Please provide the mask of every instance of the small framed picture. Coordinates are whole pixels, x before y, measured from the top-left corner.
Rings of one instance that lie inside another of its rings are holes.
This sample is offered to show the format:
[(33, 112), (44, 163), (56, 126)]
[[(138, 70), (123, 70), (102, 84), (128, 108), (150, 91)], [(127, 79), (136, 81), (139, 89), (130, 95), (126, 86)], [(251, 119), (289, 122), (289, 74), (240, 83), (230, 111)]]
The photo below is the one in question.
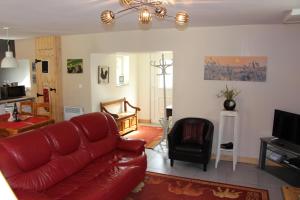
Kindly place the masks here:
[(83, 59), (67, 59), (67, 72), (70, 73), (83, 73)]
[(108, 84), (109, 82), (109, 67), (107, 66), (98, 66), (98, 84)]
[(32, 84), (36, 84), (36, 74), (32, 74)]
[(32, 72), (35, 73), (36, 71), (36, 66), (35, 62), (32, 62)]
[(119, 85), (124, 85), (125, 83), (124, 79), (124, 75), (120, 75), (119, 78)]

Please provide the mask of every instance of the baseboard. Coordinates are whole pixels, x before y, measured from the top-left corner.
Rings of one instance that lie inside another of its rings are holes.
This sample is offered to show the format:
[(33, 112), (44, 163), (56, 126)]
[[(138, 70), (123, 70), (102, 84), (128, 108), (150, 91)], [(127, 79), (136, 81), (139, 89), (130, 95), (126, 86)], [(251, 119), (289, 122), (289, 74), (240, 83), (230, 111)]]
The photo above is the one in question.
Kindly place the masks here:
[[(238, 162), (245, 163), (247, 164), (258, 165), (258, 160), (257, 158), (245, 157), (238, 157)], [(228, 155), (221, 155), (220, 161), (221, 160), (228, 161), (232, 161), (232, 156)], [(212, 159), (215, 159), (216, 157), (216, 155), (212, 154)]]
[[(238, 162), (243, 163), (250, 164), (258, 166), (258, 158), (248, 157), (238, 157)], [(232, 156), (228, 155), (221, 155), (220, 161), (221, 160), (228, 161), (232, 161)], [(275, 166), (282, 166), (274, 162), (267, 160), (266, 161), (266, 165)], [(213, 153), (212, 155), (212, 159), (215, 159), (216, 157)]]
[(138, 122), (141, 123), (151, 123), (151, 120), (149, 119), (138, 119)]

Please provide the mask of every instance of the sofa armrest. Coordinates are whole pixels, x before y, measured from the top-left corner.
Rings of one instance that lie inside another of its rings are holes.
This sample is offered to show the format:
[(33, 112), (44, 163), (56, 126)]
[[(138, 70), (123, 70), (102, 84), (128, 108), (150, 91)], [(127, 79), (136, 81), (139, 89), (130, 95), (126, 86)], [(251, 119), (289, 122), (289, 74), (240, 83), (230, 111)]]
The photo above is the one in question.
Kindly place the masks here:
[(46, 195), (42, 193), (31, 190), (14, 189), (14, 192), (18, 199), (19, 200), (52, 200), (52, 198), (51, 198)]
[(145, 141), (141, 140), (135, 140), (137, 139), (131, 140), (133, 139), (127, 139), (121, 138), (119, 142), (117, 147), (122, 150), (134, 152), (139, 153), (143, 152), (145, 149), (144, 144), (145, 146)]

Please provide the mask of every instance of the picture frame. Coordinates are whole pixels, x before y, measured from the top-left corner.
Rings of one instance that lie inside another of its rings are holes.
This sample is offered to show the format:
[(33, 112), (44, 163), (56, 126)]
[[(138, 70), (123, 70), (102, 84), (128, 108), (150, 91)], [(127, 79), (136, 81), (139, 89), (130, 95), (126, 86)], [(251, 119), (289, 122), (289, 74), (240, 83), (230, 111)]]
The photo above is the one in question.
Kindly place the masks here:
[(245, 81), (264, 82), (266, 81), (267, 71), (267, 63), (268, 59), (267, 56), (206, 56), (204, 63), (204, 80), (212, 80), (235, 81)]
[(83, 73), (83, 59), (67, 59), (67, 73), (73, 73), (71, 74), (78, 73)]
[(32, 66), (32, 72), (35, 73), (36, 71), (36, 66), (35, 62), (32, 62), (31, 68)]
[(99, 64), (98, 69), (98, 84), (109, 84), (109, 66), (100, 66)]

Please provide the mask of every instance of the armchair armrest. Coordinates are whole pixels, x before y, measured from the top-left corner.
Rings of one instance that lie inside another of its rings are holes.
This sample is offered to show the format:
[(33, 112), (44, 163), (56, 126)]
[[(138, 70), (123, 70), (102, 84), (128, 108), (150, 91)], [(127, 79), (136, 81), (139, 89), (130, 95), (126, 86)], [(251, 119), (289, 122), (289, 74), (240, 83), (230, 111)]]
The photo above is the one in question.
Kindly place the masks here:
[(127, 101), (125, 101), (126, 104), (137, 111), (138, 111), (142, 110), (138, 107), (132, 105)]
[(121, 138), (118, 143), (117, 148), (118, 148), (122, 150), (134, 152), (139, 153), (143, 152), (145, 149), (144, 144), (145, 146), (145, 141), (141, 140), (137, 140), (127, 139)]
[(204, 145), (204, 151), (206, 151), (210, 157), (211, 154), (211, 151), (213, 139), (214, 127), (212, 123), (210, 122), (209, 121), (208, 126), (207, 133), (206, 133)]
[(111, 115), (116, 119), (117, 119), (120, 117), (116, 114), (114, 114), (108, 111), (105, 107), (101, 107), (102, 111), (103, 111)]
[(180, 127), (181, 125), (181, 120), (178, 120), (174, 125), (168, 135), (168, 139), (169, 149), (173, 149), (176, 145), (177, 144), (180, 142), (179, 139), (180, 135), (176, 133), (181, 131)]

